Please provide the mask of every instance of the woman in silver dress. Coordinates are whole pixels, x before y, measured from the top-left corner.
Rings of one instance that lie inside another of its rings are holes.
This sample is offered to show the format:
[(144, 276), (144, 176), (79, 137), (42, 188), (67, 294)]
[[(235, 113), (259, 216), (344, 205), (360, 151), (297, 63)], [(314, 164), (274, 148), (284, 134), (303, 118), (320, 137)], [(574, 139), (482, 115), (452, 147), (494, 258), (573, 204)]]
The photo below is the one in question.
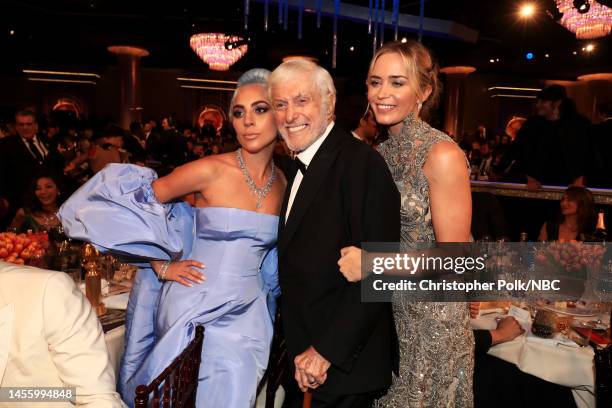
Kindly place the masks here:
[[(388, 127), (389, 138), (378, 147), (386, 161), (401, 194), (401, 247), (405, 249), (416, 243), (447, 242), (466, 242), (470, 241), (471, 201), (468, 165), (464, 153), (447, 135), (431, 127), (420, 118), (437, 103), (439, 88), (437, 67), (427, 49), (418, 42), (410, 41), (389, 43), (378, 50), (371, 62), (367, 81), (369, 101), (378, 123)], [(393, 296), (393, 309), (400, 346), (400, 371), (387, 395), (376, 403), (376, 407), (456, 407), (464, 408), (473, 406), (472, 386), (474, 342), (469, 322), (469, 311), (466, 303), (417, 302), (405, 296)], [(361, 280), (361, 252), (357, 247), (343, 248), (339, 263), (341, 271), (349, 281)]]

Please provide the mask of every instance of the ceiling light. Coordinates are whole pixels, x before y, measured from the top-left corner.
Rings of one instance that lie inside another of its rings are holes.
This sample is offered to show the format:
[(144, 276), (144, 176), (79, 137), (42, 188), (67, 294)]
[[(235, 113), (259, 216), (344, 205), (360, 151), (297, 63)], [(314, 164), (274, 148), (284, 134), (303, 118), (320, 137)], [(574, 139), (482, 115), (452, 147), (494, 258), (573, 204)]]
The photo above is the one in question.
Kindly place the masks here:
[(405, 37), (404, 36), (401, 40), (402, 43), (407, 43), (407, 38)]
[(594, 51), (595, 47), (595, 45), (591, 43), (589, 45), (588, 43), (584, 49), (586, 52), (590, 52)]
[(519, 14), (521, 18), (530, 18), (535, 14), (536, 8), (533, 3), (526, 3), (521, 6), (521, 7), (519, 11)]
[(193, 50), (204, 62), (208, 64), (211, 70), (223, 71), (227, 71), (231, 65), (232, 65), (245, 55), (248, 50), (248, 47), (243, 38), (235, 36), (231, 36), (221, 33), (202, 33), (191, 36), (190, 41), (190, 45)]
[(563, 14), (560, 23), (570, 31), (575, 33), (577, 39), (592, 39), (607, 36), (612, 30), (612, 9), (592, 0), (556, 0), (557, 7)]
[(584, 14), (588, 13), (590, 9), (590, 5), (588, 0), (573, 0), (573, 6), (578, 12), (579, 13)]

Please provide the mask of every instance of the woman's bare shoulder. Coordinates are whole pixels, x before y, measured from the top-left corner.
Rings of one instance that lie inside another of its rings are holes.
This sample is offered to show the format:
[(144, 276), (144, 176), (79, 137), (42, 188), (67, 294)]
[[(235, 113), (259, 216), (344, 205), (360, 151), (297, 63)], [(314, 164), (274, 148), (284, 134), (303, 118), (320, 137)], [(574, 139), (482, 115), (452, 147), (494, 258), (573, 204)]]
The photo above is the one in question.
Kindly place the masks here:
[(206, 156), (206, 157), (198, 159), (187, 164), (183, 167), (188, 167), (189, 171), (197, 172), (201, 174), (205, 174), (209, 176), (216, 176), (222, 173), (227, 167), (231, 167), (233, 164), (229, 153), (225, 153), (223, 154)]

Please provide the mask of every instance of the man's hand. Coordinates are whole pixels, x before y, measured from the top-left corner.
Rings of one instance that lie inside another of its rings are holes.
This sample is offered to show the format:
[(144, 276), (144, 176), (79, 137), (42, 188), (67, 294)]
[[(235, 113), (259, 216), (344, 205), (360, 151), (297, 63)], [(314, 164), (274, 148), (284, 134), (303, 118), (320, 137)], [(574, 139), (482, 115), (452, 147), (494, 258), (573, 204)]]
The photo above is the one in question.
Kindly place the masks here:
[(527, 176), (527, 189), (530, 191), (535, 191), (539, 190), (542, 186), (540, 182), (534, 178)]
[(499, 321), (496, 329), (491, 331), (492, 345), (494, 345), (512, 340), (525, 332), (518, 322), (514, 317), (510, 316)]
[(332, 364), (328, 361), (311, 346), (306, 351), (295, 357), (294, 361), (296, 370), (295, 371), (295, 378), (301, 391), (306, 392), (308, 388), (315, 389), (317, 388), (325, 382), (327, 377), (327, 371)]

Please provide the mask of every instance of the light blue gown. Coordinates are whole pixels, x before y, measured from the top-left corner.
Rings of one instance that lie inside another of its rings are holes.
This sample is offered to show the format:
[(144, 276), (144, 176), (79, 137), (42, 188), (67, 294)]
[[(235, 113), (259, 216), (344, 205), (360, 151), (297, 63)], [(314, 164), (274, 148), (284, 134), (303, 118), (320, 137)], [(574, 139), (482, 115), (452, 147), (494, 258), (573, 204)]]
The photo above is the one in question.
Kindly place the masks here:
[[(152, 170), (132, 165), (110, 164), (82, 187), (60, 208), (59, 216), (69, 237), (94, 243), (98, 248), (141, 263), (130, 297), (126, 318), (126, 344), (119, 375), (119, 390), (125, 402), (132, 406), (136, 385), (148, 383), (163, 371), (193, 338), (196, 325), (203, 324), (205, 328), (197, 396), (197, 407), (230, 408), (252, 407), (255, 401), (257, 385), (267, 366), (273, 330), (272, 323), (276, 297), (281, 293), (278, 285), (276, 244), (278, 217), (235, 208), (193, 208), (184, 203), (161, 204), (155, 200), (151, 185), (157, 176)], [(188, 287), (172, 281), (160, 282), (145, 262), (152, 259), (194, 259), (205, 264), (205, 282)]]

